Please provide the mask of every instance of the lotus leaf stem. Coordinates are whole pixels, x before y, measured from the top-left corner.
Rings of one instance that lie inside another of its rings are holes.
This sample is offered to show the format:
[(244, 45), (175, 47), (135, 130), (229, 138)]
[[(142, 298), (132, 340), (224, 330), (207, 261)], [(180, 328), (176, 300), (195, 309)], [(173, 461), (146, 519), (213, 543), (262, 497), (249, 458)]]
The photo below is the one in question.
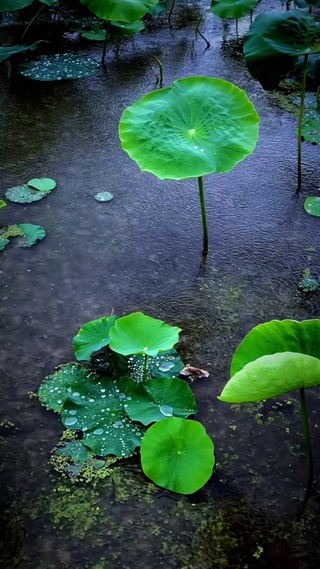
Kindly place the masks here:
[(203, 232), (203, 255), (206, 256), (208, 252), (208, 232), (206, 214), (206, 208), (204, 194), (204, 189), (202, 176), (198, 177), (198, 184), (200, 201), (201, 209), (202, 220)]
[(196, 40), (198, 35), (205, 41), (207, 47), (205, 48), (208, 49), (212, 46), (211, 45), (210, 43), (207, 39), (201, 32), (199, 28), (200, 24), (200, 20), (198, 18), (195, 29), (195, 32)]
[(22, 43), (29, 29), (36, 20), (40, 14), (46, 7), (47, 5), (45, 4), (44, 3), (35, 15), (31, 20), (24, 31), (19, 42)]
[(236, 18), (236, 36), (238, 40), (239, 38), (239, 31), (238, 18)]
[(107, 24), (106, 29), (104, 42), (103, 47), (103, 51), (101, 63), (103, 68), (106, 69), (105, 59), (107, 46), (108, 37), (109, 35), (110, 21), (108, 21)]
[(171, 18), (175, 4), (175, 1), (177, 0), (172, 0), (172, 3), (169, 11), (168, 18), (169, 27), (172, 28)]
[(303, 430), (308, 458), (308, 475), (307, 488), (308, 492), (312, 487), (313, 481), (313, 457), (311, 444), (310, 437), (309, 427), (308, 412), (306, 402), (305, 392), (304, 388), (300, 388), (300, 400), (302, 416), (302, 422)]
[(301, 91), (300, 106), (298, 124), (298, 183), (297, 192), (300, 192), (301, 188), (302, 180), (302, 125), (304, 110), (305, 96), (306, 82), (308, 62), (308, 54), (305, 54), (303, 64), (302, 78)]
[(148, 358), (147, 354), (144, 354), (144, 361), (143, 378), (143, 382), (146, 382), (148, 378)]

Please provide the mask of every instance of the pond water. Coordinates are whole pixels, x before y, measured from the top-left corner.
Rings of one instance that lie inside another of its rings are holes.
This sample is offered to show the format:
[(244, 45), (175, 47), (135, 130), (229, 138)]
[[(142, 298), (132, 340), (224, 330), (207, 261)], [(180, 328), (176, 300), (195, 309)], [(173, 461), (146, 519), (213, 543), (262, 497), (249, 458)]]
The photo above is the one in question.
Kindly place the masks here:
[[(266, 405), (227, 406), (216, 399), (229, 376), (230, 361), (237, 344), (254, 325), (273, 319), (319, 317), (319, 293), (310, 296), (300, 292), (297, 286), (306, 267), (317, 275), (320, 250), (319, 221), (303, 212), (303, 199), (317, 190), (320, 180), (318, 147), (306, 144), (303, 149), (303, 193), (296, 197), (297, 163), (296, 117), (283, 108), (250, 77), (237, 46), (234, 21), (226, 25), (207, 11), (208, 2), (190, 2), (177, 2), (172, 31), (161, 17), (133, 40), (124, 44), (117, 59), (111, 48), (107, 52), (107, 70), (90, 79), (45, 84), (18, 79), (8, 81), (3, 70), (0, 98), (1, 127), (0, 200), (6, 189), (38, 176), (50, 176), (57, 181), (57, 189), (43, 201), (25, 206), (13, 203), (1, 214), (6, 223), (32, 222), (44, 226), (48, 236), (33, 249), (7, 248), (1, 255), (2, 319), (0, 409), (2, 504), (0, 559), (4, 568), (86, 569), (227, 568), (319, 568), (320, 512), (319, 396), (317, 390), (308, 390), (315, 457), (315, 492), (303, 504), (307, 474), (298, 398), (296, 392)], [(73, 360), (72, 338), (83, 323), (109, 313), (113, 309), (118, 316), (139, 310), (183, 329), (179, 350), (185, 362), (209, 370), (210, 377), (192, 384), (200, 409), (197, 416), (215, 442), (218, 467), (204, 489), (191, 496), (180, 496), (154, 486), (142, 475), (138, 459), (133, 458), (115, 468), (113, 476), (95, 483), (74, 483), (58, 475), (49, 464), (50, 453), (63, 431), (56, 415), (43, 409), (36, 398), (28, 396), (58, 364)], [(196, 179), (178, 182), (161, 181), (139, 169), (121, 149), (117, 132), (120, 116), (126, 107), (156, 86), (157, 66), (154, 55), (163, 61), (165, 86), (181, 76), (206, 75), (228, 79), (247, 91), (261, 118), (260, 138), (256, 151), (229, 174), (208, 176), (205, 180), (210, 247), (206, 269), (200, 269), (202, 232)], [(195, 41), (195, 21), (202, 17), (201, 30), (212, 43), (208, 51), (200, 37)], [(93, 195), (106, 190), (115, 196), (112, 202), (98, 203)], [(102, 47), (90, 44), (83, 50), (99, 59)], [(84, 48), (74, 39), (67, 48), (77, 51)], [(249, 22), (247, 18), (238, 25), (241, 34)], [(269, 7), (267, 2), (260, 2), (259, 11)]]

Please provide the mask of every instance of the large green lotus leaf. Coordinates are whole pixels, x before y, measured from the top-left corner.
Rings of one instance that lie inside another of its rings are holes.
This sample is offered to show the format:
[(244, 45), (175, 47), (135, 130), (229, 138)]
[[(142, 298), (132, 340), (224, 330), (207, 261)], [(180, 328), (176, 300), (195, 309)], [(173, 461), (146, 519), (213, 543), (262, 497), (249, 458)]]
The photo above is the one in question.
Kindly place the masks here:
[(320, 197), (310, 197), (305, 200), (304, 204), (304, 208), (307, 213), (313, 216), (320, 217)]
[(219, 399), (226, 402), (232, 403), (255, 402), (279, 396), (296, 389), (313, 387), (320, 384), (320, 360), (312, 356), (294, 352), (283, 352), (263, 356), (251, 362), (246, 365), (228, 381), (221, 394)]
[(320, 144), (320, 111), (316, 110), (305, 110), (303, 118), (302, 131), (302, 135), (305, 141)]
[(2, 12), (13, 11), (22, 9), (32, 4), (33, 0), (1, 0), (0, 5), (0, 12)]
[(119, 39), (134, 36), (145, 28), (145, 25), (143, 21), (137, 21), (132, 23), (118, 22), (114, 21), (110, 22), (109, 33), (110, 37), (115, 39)]
[(36, 60), (20, 64), (19, 69), (20, 74), (33, 80), (46, 81), (53, 81), (65, 79), (74, 79), (85, 78), (94, 75), (99, 72), (100, 66), (95, 60), (88, 56), (78, 55), (67, 53), (65, 54), (43, 55), (39, 56)]
[(258, 137), (258, 129), (259, 117), (244, 91), (226, 80), (204, 77), (191, 77), (175, 81), (170, 88), (160, 89), (150, 93), (124, 111), (120, 122), (119, 131), (123, 149), (137, 162), (141, 170), (150, 172), (162, 179), (181, 179), (201, 176), (214, 172), (224, 173), (230, 170), (254, 150)]
[(20, 224), (19, 223), (18, 228), (22, 230), (26, 238), (26, 243), (21, 245), (29, 247), (33, 246), (36, 242), (41, 240), (46, 236), (46, 232), (44, 228), (41, 226), (33, 224), (27, 223), (23, 223), (25, 224)]
[(8, 200), (15, 203), (30, 203), (41, 200), (47, 196), (51, 192), (47, 191), (39, 191), (32, 188), (25, 184), (8, 189), (5, 193), (5, 195)]
[(311, 16), (299, 10), (292, 10), (279, 13), (267, 13), (259, 15), (253, 23), (244, 39), (244, 53), (249, 71), (254, 78), (259, 80), (263, 87), (267, 89), (272, 89), (276, 87), (280, 80), (284, 78), (293, 67), (299, 55), (315, 53), (320, 53), (320, 44), (319, 40), (320, 26)]
[[(38, 46), (38, 44), (40, 42), (36, 42), (30, 45), (22, 45), (4, 46), (0, 46), (0, 63), (1, 63), (6, 60), (12, 56), (17, 54), (20, 53), (24, 53), (30, 50), (32, 51), (36, 49)], [(0, 11), (1, 13), (1, 8)]]
[(44, 192), (50, 192), (56, 187), (56, 183), (53, 179), (49, 178), (35, 178), (28, 181), (28, 186), (39, 191)]
[(118, 318), (110, 331), (110, 349), (125, 356), (136, 354), (145, 354), (149, 356), (155, 356), (159, 353), (171, 349), (179, 340), (180, 328), (171, 326), (161, 320), (150, 317), (139, 312), (137, 312), (121, 318)]
[(132, 454), (136, 447), (140, 445), (145, 430), (140, 424), (132, 422), (124, 409), (124, 405), (129, 398), (136, 384), (131, 378), (114, 380), (109, 378), (102, 378), (95, 384), (86, 382), (77, 385), (77, 394), (73, 393), (64, 403), (61, 415), (62, 422), (65, 427), (83, 431), (83, 443), (87, 446), (98, 456), (104, 456), (108, 454), (113, 454), (117, 456), (128, 456)]
[(62, 366), (52, 375), (47, 376), (41, 385), (38, 391), (39, 400), (47, 409), (51, 409), (56, 412), (60, 413), (65, 400), (72, 394), (76, 396), (79, 394), (78, 389), (78, 385), (89, 384), (87, 383), (98, 384), (100, 380), (100, 376), (96, 374), (89, 369), (79, 364), (71, 362)]
[(132, 420), (139, 421), (145, 425), (163, 420), (169, 417), (179, 417), (186, 418), (191, 415), (195, 414), (198, 410), (193, 393), (186, 382), (180, 379), (166, 378), (149, 379), (146, 383), (137, 384), (131, 394), (132, 399), (126, 402), (124, 406), (126, 412)]
[(223, 19), (232, 18), (240, 18), (245, 15), (249, 13), (256, 5), (258, 0), (212, 0), (211, 7), (211, 11), (216, 15)]
[[(177, 378), (185, 366), (183, 362), (175, 349), (172, 349), (167, 351), (162, 352), (156, 356), (149, 356), (147, 362), (148, 377), (153, 378), (163, 377), (170, 378)], [(115, 352), (112, 352), (112, 366), (114, 370), (114, 375), (120, 377), (130, 377), (139, 382), (143, 381), (144, 377), (144, 356), (139, 354), (131, 356), (124, 356)]]
[(190, 494), (196, 492), (208, 481), (212, 474), (215, 461), (214, 454), (214, 446), (211, 438), (207, 435), (204, 427), (199, 422), (178, 418), (169, 418), (154, 424), (148, 429), (141, 443), (141, 460), (144, 473), (156, 484), (172, 491), (183, 494)]
[(73, 346), (76, 358), (79, 361), (85, 361), (89, 360), (92, 354), (109, 344), (110, 338), (109, 333), (117, 318), (116, 316), (112, 316), (108, 317), (103, 317), (99, 319), (88, 322), (81, 327), (78, 333), (73, 339)]
[(231, 366), (231, 376), (235, 375), (249, 363), (265, 355), (270, 355), (279, 352), (294, 352), (312, 356), (320, 359), (320, 320), (315, 319), (300, 322), (293, 320), (284, 320), (282, 321), (274, 320), (257, 326), (251, 330), (240, 344), (234, 354)]
[(141, 19), (148, 11), (149, 9), (157, 4), (159, 0), (81, 0), (82, 3), (93, 13), (102, 19), (110, 21), (110, 20), (131, 23)]

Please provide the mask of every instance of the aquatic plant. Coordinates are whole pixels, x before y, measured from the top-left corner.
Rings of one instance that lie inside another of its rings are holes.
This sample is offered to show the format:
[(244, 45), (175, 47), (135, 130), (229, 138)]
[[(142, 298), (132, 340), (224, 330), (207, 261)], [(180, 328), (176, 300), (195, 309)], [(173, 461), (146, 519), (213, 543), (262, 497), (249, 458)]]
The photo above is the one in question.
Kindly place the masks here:
[(71, 54), (72, 53), (63, 53), (65, 54), (42, 55), (34, 60), (19, 64), (19, 74), (30, 79), (41, 81), (56, 81), (66, 79), (74, 79), (85, 78), (97, 74), (100, 68), (96, 60), (88, 56)]
[(219, 398), (223, 402), (234, 403), (255, 402), (279, 396), (293, 390), (299, 389), (300, 396), (303, 430), (308, 457), (308, 479), (307, 488), (311, 488), (313, 480), (313, 459), (310, 438), (308, 416), (305, 394), (305, 388), (318, 386), (320, 382), (320, 320), (307, 320), (300, 322), (293, 320), (287, 320), (279, 321), (275, 320), (257, 326), (250, 331), (241, 343), (234, 354), (231, 366), (231, 377), (225, 386)]
[(116, 316), (111, 316), (109, 317), (103, 317), (99, 319), (88, 322), (81, 327), (78, 333), (73, 339), (73, 346), (76, 358), (79, 361), (88, 361), (91, 357), (93, 353), (98, 351), (109, 344), (110, 340), (109, 332), (116, 320)]
[(301, 92), (298, 125), (298, 185), (297, 190), (301, 191), (302, 177), (302, 130), (308, 60), (309, 55), (320, 53), (320, 43), (319, 39), (320, 25), (313, 17), (299, 10), (291, 10), (283, 13), (267, 13), (259, 15), (253, 23), (244, 39), (244, 54), (248, 68), (252, 76), (259, 81), (264, 89), (271, 90), (276, 88), (281, 80), (292, 70), (299, 56), (303, 57)]
[(51, 193), (56, 186), (56, 182), (50, 178), (35, 178), (26, 183), (19, 186), (12, 187), (5, 191), (5, 195), (8, 200), (15, 203), (30, 203), (41, 200)]
[(208, 234), (203, 182), (203, 176), (212, 172), (223, 173), (230, 171), (247, 156), (253, 152), (257, 142), (259, 117), (244, 91), (227, 81), (205, 77), (191, 77), (175, 81), (171, 87), (151, 92), (125, 110), (120, 120), (119, 131), (122, 147), (139, 166), (141, 170), (151, 172), (160, 179), (169, 179), (180, 180), (192, 177), (198, 177), (198, 183), (203, 229), (203, 255), (208, 253)]
[(211, 12), (216, 15), (222, 19), (235, 18), (236, 20), (236, 32), (238, 38), (238, 19), (242, 17), (251, 12), (256, 5), (259, 0), (212, 0), (211, 5)]

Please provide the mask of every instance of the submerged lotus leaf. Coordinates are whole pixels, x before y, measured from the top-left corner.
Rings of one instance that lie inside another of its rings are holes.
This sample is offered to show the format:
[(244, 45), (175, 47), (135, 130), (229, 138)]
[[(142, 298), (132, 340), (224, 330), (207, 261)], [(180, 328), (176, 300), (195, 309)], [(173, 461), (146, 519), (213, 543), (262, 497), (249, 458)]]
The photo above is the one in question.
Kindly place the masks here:
[(275, 89), (282, 78), (283, 79), (294, 66), (299, 55), (315, 53), (320, 53), (320, 43), (319, 39), (320, 25), (309, 15), (299, 10), (291, 10), (280, 13), (270, 13), (260, 14), (254, 21), (244, 39), (244, 53), (249, 71), (254, 78), (258, 80), (265, 89)]
[(5, 238), (0, 236), (0, 251), (4, 250), (7, 245), (9, 244), (9, 240)]
[(191, 415), (195, 414), (198, 410), (193, 393), (186, 382), (180, 379), (166, 378), (158, 378), (149, 380), (143, 384), (141, 383), (137, 384), (131, 395), (132, 399), (124, 405), (126, 412), (132, 420), (139, 421), (145, 425), (163, 420), (169, 417), (179, 417), (186, 418)]
[[(36, 42), (30, 45), (20, 45), (4, 46), (0, 46), (0, 63), (1, 63), (6, 60), (12, 56), (17, 54), (20, 53), (24, 53), (27, 51), (31, 50), (31, 51), (35, 50), (38, 46), (38, 42)], [(1, 7), (0, 9), (0, 14), (1, 12)]]
[(157, 485), (181, 494), (190, 494), (196, 492), (208, 481), (212, 474), (215, 461), (214, 454), (214, 446), (212, 440), (207, 434), (203, 425), (195, 421), (178, 418), (170, 418), (156, 423), (149, 428), (145, 435), (141, 444), (141, 460), (144, 473)]
[(131, 37), (135, 35), (141, 31), (145, 28), (144, 22), (140, 20), (141, 21), (136, 21), (132, 23), (118, 22), (114, 21), (110, 23), (109, 34), (111, 38), (116, 39)]
[(201, 176), (214, 172), (223, 173), (229, 171), (253, 151), (257, 143), (259, 117), (244, 91), (226, 80), (203, 77), (191, 77), (175, 81), (171, 87), (158, 90), (150, 93), (124, 111), (120, 122), (119, 131), (123, 149), (137, 162), (141, 170), (150, 172), (162, 179), (182, 179)]
[(28, 182), (28, 186), (33, 188), (39, 191), (49, 193), (47, 192), (51, 192), (56, 186), (56, 182), (53, 179), (49, 178), (35, 178), (29, 181)]
[(32, 4), (33, 0), (1, 0), (0, 5), (0, 13), (3, 12), (19, 10), (24, 8)]
[(211, 7), (211, 11), (216, 15), (223, 19), (232, 18), (240, 18), (245, 15), (249, 13), (256, 5), (258, 0), (212, 0)]
[[(177, 378), (184, 367), (184, 364), (180, 357), (175, 349), (171, 349), (156, 356), (149, 356), (147, 362), (147, 372), (149, 378), (156, 378), (160, 377), (173, 378)], [(144, 356), (139, 354), (128, 357), (112, 352), (112, 365), (114, 370), (114, 374), (119, 377), (130, 377), (139, 382), (143, 381), (144, 377)]]
[(36, 242), (41, 240), (46, 236), (46, 232), (44, 228), (42, 226), (26, 223), (24, 224), (20, 224), (18, 225), (19, 229), (21, 229), (24, 234), (27, 240), (20, 245), (30, 247), (37, 243)]
[(221, 394), (219, 399), (226, 402), (232, 403), (255, 402), (279, 396), (296, 389), (314, 387), (320, 384), (320, 359), (300, 353), (290, 352), (282, 352), (263, 356), (251, 362), (246, 365), (228, 381)]
[[(95, 470), (99, 470), (106, 464), (106, 460), (96, 458), (93, 452), (89, 448), (85, 446), (81, 440), (64, 441), (64, 443), (53, 450), (52, 457), (65, 457), (65, 463), (57, 462), (55, 460), (51, 461), (60, 473), (62, 469), (69, 477), (75, 478), (80, 476), (84, 468), (92, 467)], [(61, 469), (62, 463), (64, 465)]]
[(167, 324), (161, 320), (155, 319), (140, 312), (136, 312), (122, 318), (118, 318), (110, 332), (110, 349), (123, 355), (144, 354), (151, 356), (155, 356), (159, 353), (171, 349), (179, 340), (179, 335), (181, 329)]
[(320, 197), (310, 197), (305, 200), (304, 204), (304, 208), (307, 213), (313, 216), (320, 217)]
[(123, 409), (127, 399), (131, 397), (131, 392), (136, 384), (131, 378), (114, 380), (109, 378), (101, 378), (96, 384), (85, 382), (77, 385), (77, 394), (73, 393), (64, 403), (61, 416), (62, 422), (66, 428), (83, 431), (83, 443), (87, 446), (98, 456), (104, 456), (108, 454), (113, 454), (117, 456), (128, 456), (132, 454), (136, 447), (140, 445), (145, 429), (139, 424), (132, 421)]
[(81, 385), (91, 383), (95, 384), (100, 381), (100, 376), (96, 374), (89, 369), (79, 364), (71, 362), (60, 367), (54, 374), (47, 376), (41, 385), (38, 391), (38, 396), (41, 403), (43, 405), (47, 408), (60, 413), (65, 400), (71, 395), (75, 393), (78, 394), (78, 385)]
[(294, 352), (312, 356), (320, 359), (320, 320), (316, 319), (312, 320), (298, 321), (288, 319), (282, 321), (274, 320), (257, 326), (251, 330), (240, 344), (234, 354), (231, 366), (231, 377), (242, 369), (249, 363), (265, 355), (269, 355), (280, 352)]
[(100, 18), (109, 21), (117, 21), (130, 23), (138, 21), (147, 13), (149, 9), (157, 4), (159, 0), (81, 0), (82, 3), (94, 14)]
[(112, 316), (108, 317), (103, 317), (99, 319), (88, 322), (81, 327), (78, 333), (73, 339), (73, 346), (75, 353), (76, 359), (80, 361), (85, 361), (90, 359), (91, 355), (95, 352), (108, 345), (110, 341), (109, 333), (117, 318), (116, 316)]
[(34, 189), (25, 184), (8, 189), (5, 193), (5, 195), (8, 200), (15, 203), (30, 203), (41, 200), (51, 192), (41, 192)]
[(302, 131), (302, 135), (305, 141), (311, 142), (313, 143), (320, 144), (320, 111), (316, 110), (305, 110), (303, 118)]
[(43, 55), (39, 56), (36, 60), (20, 64), (19, 69), (20, 74), (33, 80), (46, 81), (53, 81), (65, 79), (76, 79), (88, 77), (94, 75), (99, 72), (100, 66), (95, 60), (88, 56), (67, 53), (65, 54)]

